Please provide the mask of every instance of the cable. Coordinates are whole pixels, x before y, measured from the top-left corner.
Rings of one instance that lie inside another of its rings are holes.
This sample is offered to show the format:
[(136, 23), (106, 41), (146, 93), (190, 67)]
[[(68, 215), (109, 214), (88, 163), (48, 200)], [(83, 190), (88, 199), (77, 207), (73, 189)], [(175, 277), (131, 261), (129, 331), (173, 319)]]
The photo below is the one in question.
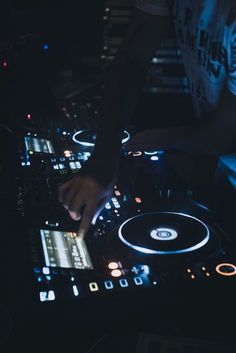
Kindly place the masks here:
[(90, 353), (97, 347), (99, 343), (101, 343), (104, 339), (105, 338), (109, 335), (107, 333), (102, 336), (96, 341), (95, 342), (85, 353)]

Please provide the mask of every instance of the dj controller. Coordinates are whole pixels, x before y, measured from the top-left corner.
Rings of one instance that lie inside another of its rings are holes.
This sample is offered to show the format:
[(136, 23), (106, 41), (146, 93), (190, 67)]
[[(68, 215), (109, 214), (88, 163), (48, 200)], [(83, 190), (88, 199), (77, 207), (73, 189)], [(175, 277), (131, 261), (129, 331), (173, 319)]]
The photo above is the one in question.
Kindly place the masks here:
[[(22, 259), (25, 267), (24, 281), (27, 285), (24, 299), (32, 317), (45, 317), (58, 321), (60, 317), (67, 316), (71, 321), (73, 315), (78, 315), (83, 323), (105, 318), (121, 320), (133, 315), (137, 319), (143, 315), (148, 318), (160, 316), (173, 309), (185, 312), (182, 306), (187, 305), (187, 311), (204, 316), (208, 308), (214, 318), (221, 310), (227, 318), (228, 309), (234, 311), (232, 300), (235, 295), (236, 273), (236, 244), (232, 227), (224, 227), (225, 223), (223, 215), (228, 213), (221, 190), (218, 197), (218, 189), (202, 190), (192, 188), (167, 169), (166, 159), (167, 151), (142, 151), (130, 152), (123, 149), (117, 179), (112, 197), (98, 217), (95, 225), (91, 225), (87, 236), (82, 240), (77, 237), (79, 221), (73, 221), (64, 207), (58, 200), (58, 187), (77, 174), (90, 157), (95, 143), (96, 133), (93, 129), (76, 129), (35, 130), (37, 129), (22, 129), (18, 137), (19, 166), (16, 177), (17, 201), (17, 231), (22, 235), (16, 240), (17, 248), (25, 247), (16, 259), (19, 274)], [(123, 144), (131, 137), (132, 131), (127, 128), (123, 134)], [(19, 305), (19, 288), (13, 290), (12, 296), (17, 295)], [(17, 285), (21, 286), (21, 280), (19, 276)]]

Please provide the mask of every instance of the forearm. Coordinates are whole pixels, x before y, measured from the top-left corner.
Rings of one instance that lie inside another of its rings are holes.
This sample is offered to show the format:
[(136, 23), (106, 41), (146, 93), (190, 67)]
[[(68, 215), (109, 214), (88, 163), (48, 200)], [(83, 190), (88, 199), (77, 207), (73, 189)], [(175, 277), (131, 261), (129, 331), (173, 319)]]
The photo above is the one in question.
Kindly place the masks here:
[(170, 149), (174, 149), (193, 154), (201, 154), (217, 156), (236, 152), (236, 97), (226, 89), (220, 100), (218, 106), (208, 121), (199, 123), (193, 126), (178, 128), (180, 129), (170, 129), (166, 142)]
[(131, 118), (145, 82), (146, 75), (149, 63), (163, 36), (169, 29), (169, 20), (158, 16), (148, 15), (139, 10), (135, 10), (132, 22), (128, 31), (118, 52), (115, 60), (111, 67), (111, 71), (107, 81), (105, 84), (104, 101), (102, 116), (98, 130), (96, 143), (94, 151), (94, 156), (102, 156), (108, 160), (116, 159), (119, 154), (121, 146), (122, 133), (125, 126)]

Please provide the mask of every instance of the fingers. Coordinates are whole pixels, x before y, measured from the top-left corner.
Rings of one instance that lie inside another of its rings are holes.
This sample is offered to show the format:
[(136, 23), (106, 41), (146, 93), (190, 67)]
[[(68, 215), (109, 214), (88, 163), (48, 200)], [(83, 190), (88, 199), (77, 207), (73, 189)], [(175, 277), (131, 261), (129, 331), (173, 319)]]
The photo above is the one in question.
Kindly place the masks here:
[(83, 238), (86, 234), (91, 224), (96, 213), (97, 208), (97, 204), (93, 204), (95, 203), (93, 202), (87, 204), (83, 214), (81, 222), (79, 228), (78, 233), (78, 237)]
[(58, 198), (59, 202), (63, 203), (64, 201), (64, 196), (67, 191), (70, 187), (70, 185), (72, 181), (73, 180), (71, 180), (67, 181), (67, 182), (63, 184), (58, 187)]
[(105, 206), (107, 202), (109, 199), (109, 197), (105, 197), (107, 198), (102, 199), (99, 204), (99, 205), (96, 210), (96, 212), (92, 220), (92, 224), (95, 225), (97, 218)]

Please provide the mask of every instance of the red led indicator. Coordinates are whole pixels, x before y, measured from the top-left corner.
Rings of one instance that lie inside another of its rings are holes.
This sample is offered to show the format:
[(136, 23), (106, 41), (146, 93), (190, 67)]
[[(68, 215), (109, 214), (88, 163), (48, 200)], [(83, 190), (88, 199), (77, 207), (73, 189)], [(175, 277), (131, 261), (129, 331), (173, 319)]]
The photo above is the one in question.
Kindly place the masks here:
[(5, 68), (9, 65), (8, 64), (5, 60), (3, 63), (3, 67)]

